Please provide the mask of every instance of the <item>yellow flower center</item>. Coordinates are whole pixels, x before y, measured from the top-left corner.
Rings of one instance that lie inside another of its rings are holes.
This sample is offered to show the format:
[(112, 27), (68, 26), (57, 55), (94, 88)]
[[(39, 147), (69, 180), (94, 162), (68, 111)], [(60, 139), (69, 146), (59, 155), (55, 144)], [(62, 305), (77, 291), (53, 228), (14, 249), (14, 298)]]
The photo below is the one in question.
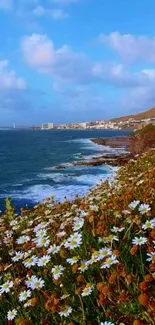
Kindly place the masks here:
[(73, 246), (77, 245), (77, 242), (74, 240), (73, 239), (70, 243), (71, 246)]
[(9, 288), (9, 284), (5, 284), (4, 287), (5, 289)]

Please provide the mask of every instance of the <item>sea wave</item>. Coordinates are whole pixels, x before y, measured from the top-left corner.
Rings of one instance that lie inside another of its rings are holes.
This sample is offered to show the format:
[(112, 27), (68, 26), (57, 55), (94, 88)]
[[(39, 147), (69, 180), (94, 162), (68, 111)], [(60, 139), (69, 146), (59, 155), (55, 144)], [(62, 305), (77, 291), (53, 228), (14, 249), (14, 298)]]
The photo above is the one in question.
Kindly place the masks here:
[(72, 179), (74, 176), (74, 174), (70, 175), (71, 174), (66, 174), (60, 173), (54, 172), (56, 173), (52, 172), (54, 173), (41, 173), (36, 176), (38, 177), (36, 178), (45, 180), (49, 179), (53, 180), (55, 182), (63, 182), (67, 181), (72, 180)]
[[(22, 191), (12, 191), (9, 196), (13, 199), (16, 200), (27, 200), (35, 203), (36, 202), (43, 202), (45, 199), (54, 195), (57, 201), (63, 202), (66, 198), (69, 200), (73, 200), (75, 197), (75, 195), (79, 195), (79, 197), (82, 197), (88, 194), (90, 190), (90, 186), (84, 185), (75, 185), (61, 186), (63, 185), (53, 187), (47, 184), (39, 184), (30, 187)], [(6, 196), (4, 195), (0, 195), (0, 198), (4, 198)]]
[[(33, 202), (42, 202), (48, 197), (54, 195), (57, 201), (63, 202), (66, 197), (69, 200), (73, 200), (77, 194), (79, 197), (83, 197), (89, 193), (91, 189), (108, 178), (109, 180), (113, 178), (115, 174), (119, 167), (104, 166), (106, 165), (100, 167), (101, 173), (96, 174), (96, 175), (88, 173), (83, 175), (78, 175), (74, 174), (72, 180), (73, 184), (66, 184), (64, 185), (62, 181), (62, 177), (69, 176), (68, 174), (55, 173), (55, 177), (56, 182), (62, 183), (53, 186), (48, 184), (36, 184), (28, 187), (24, 189), (19, 189), (11, 191), (8, 196), (13, 198), (15, 200), (27, 200)], [(7, 196), (1, 193), (0, 198), (4, 198)], [(45, 174), (46, 175), (41, 174), (43, 178), (51, 175)], [(54, 172), (53, 174), (52, 176), (54, 176)]]

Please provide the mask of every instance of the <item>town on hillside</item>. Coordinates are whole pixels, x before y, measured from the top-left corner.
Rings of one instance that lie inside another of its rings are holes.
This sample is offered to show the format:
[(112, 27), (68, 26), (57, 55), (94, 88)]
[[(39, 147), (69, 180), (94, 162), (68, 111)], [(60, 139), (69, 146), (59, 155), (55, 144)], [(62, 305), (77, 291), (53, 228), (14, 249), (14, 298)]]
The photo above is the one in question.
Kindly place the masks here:
[[(40, 130), (51, 130), (55, 129), (59, 130), (68, 129), (95, 129), (116, 130), (130, 130), (135, 131), (141, 129), (146, 126), (146, 125), (151, 124), (155, 125), (155, 107), (153, 107), (153, 108), (142, 113), (134, 115), (119, 117), (121, 118), (116, 118), (109, 120), (101, 120), (90, 122), (77, 123), (61, 124), (57, 125), (53, 123), (44, 123), (40, 126), (24, 127), (21, 128), (27, 129)], [(13, 128), (20, 129), (21, 127), (17, 126), (14, 122), (13, 127)]]

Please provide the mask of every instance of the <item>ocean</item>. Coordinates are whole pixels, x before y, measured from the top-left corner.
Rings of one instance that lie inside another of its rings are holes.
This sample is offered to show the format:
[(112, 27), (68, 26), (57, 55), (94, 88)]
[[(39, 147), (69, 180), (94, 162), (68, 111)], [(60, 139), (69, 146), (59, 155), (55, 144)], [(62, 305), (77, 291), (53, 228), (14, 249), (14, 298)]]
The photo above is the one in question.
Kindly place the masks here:
[[(91, 142), (90, 138), (116, 137), (130, 134), (126, 131), (90, 130), (61, 130), (43, 131), (15, 130), (0, 130), (0, 209), (5, 210), (5, 197), (11, 197), (18, 211), (22, 207), (27, 205), (30, 207), (39, 202), (43, 202), (48, 197), (55, 195), (57, 201), (62, 202), (64, 198), (73, 199), (76, 194), (83, 196), (89, 193), (90, 189), (105, 179), (113, 173), (113, 168), (107, 165), (96, 167), (77, 166), (73, 167), (68, 164), (74, 161), (90, 160), (92, 156), (100, 155), (104, 152), (105, 148)], [(68, 166), (65, 169), (55, 170), (54, 167), (63, 165)], [(113, 152), (117, 151), (113, 149)]]

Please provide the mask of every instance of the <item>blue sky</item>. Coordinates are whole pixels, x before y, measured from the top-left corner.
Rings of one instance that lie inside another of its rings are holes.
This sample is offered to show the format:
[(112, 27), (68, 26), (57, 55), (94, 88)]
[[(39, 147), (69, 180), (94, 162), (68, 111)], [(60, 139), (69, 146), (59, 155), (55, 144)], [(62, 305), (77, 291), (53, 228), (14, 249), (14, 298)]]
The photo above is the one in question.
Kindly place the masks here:
[(126, 115), (142, 111), (155, 105), (155, 24), (154, 20), (155, 4), (154, 0), (145, 1), (131, 0), (45, 0), (0, 0), (0, 125), (11, 125), (14, 121), (18, 124), (37, 125), (43, 122), (66, 123), (74, 121), (86, 121), (111, 118), (117, 116)]

